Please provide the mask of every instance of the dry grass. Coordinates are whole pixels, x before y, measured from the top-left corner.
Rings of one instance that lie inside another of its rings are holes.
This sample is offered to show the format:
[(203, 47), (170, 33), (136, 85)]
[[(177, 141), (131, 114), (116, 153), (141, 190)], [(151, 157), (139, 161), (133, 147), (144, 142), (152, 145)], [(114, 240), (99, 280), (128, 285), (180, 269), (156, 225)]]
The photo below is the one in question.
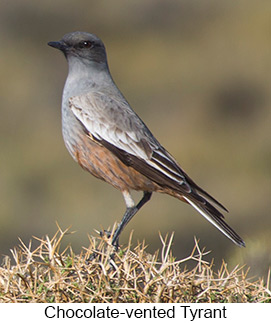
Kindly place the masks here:
[[(12, 255), (16, 265), (12, 265), (11, 257), (6, 257), (3, 265), (0, 269), (0, 302), (7, 302), (161, 302), (271, 302), (271, 293), (269, 287), (269, 277), (266, 286), (262, 278), (252, 282), (248, 277), (248, 271), (243, 267), (236, 266), (233, 270), (229, 271), (225, 262), (218, 271), (214, 272), (213, 265), (204, 261), (205, 253), (201, 250), (197, 241), (191, 255), (185, 259), (175, 260), (171, 253), (171, 247), (173, 236), (161, 238), (162, 246), (161, 251), (154, 254), (149, 254), (145, 251), (146, 247), (143, 242), (132, 249), (130, 238), (128, 246), (120, 250), (112, 258), (112, 247), (106, 238), (89, 237), (90, 247), (82, 250), (79, 255), (75, 255), (69, 245), (62, 252), (60, 246), (63, 238), (69, 231), (59, 229), (53, 238), (38, 239), (38, 247), (32, 249), (32, 242), (27, 246), (21, 241), (19, 246), (12, 250)], [(192, 260), (196, 263), (192, 270), (185, 269), (185, 263)], [(88, 260), (94, 249), (98, 254), (93, 260)]]

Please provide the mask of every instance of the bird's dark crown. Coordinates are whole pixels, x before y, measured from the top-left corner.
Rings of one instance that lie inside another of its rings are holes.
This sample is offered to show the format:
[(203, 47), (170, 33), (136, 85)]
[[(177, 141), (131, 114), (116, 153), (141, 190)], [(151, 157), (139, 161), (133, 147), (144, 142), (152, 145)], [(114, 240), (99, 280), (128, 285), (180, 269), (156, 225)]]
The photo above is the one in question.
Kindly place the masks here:
[(74, 33), (70, 33), (63, 36), (62, 40), (67, 46), (76, 48), (77, 49), (89, 49), (95, 47), (95, 46), (100, 47), (104, 47), (104, 46), (102, 42), (96, 35), (84, 32), (72, 32)]

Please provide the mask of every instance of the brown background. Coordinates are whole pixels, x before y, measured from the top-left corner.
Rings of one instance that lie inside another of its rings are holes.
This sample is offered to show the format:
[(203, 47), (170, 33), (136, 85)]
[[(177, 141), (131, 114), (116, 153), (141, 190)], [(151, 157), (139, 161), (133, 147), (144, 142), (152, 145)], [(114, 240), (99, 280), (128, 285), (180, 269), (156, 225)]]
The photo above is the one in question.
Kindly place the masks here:
[(0, 94), (1, 98), (0, 139), (0, 254), (10, 254), (9, 249), (18, 244), (18, 236), (26, 243), (34, 236), (53, 235), (56, 230), (56, 220), (64, 230), (71, 224), (76, 233), (66, 237), (66, 244), (71, 243), (75, 252), (88, 245), (87, 233), (93, 234), (95, 229), (106, 228), (116, 220), (120, 220), (124, 211), (124, 202), (120, 193), (82, 171), (69, 156), (62, 141), (60, 109), (62, 90), (67, 71), (67, 65), (62, 54), (47, 46), (47, 42), (60, 39), (65, 33), (78, 30), (96, 33), (106, 44), (111, 72), (116, 82), (132, 106), (160, 141), (176, 158), (192, 178), (231, 210), (226, 219), (247, 242), (246, 250), (236, 247), (208, 223), (190, 207), (168, 196), (156, 194), (127, 227), (120, 242), (126, 244), (130, 230), (134, 229), (134, 241), (145, 239), (150, 252), (161, 246), (158, 234), (175, 231), (173, 251), (178, 258), (187, 256), (192, 250), (195, 235), (200, 241), (200, 245), (213, 252), (206, 259), (216, 258), (217, 266), (223, 258), (232, 266), (245, 263), (252, 267), (251, 274), (266, 276), (271, 260), (270, 172), (271, 168), (270, 102), (271, 66), (271, 1), (241, 1), (197, 0), (170, 1), (148, 0), (126, 1), (99, 1), (67, 0), (53, 1), (15, 0), (1, 2), (0, 19)]

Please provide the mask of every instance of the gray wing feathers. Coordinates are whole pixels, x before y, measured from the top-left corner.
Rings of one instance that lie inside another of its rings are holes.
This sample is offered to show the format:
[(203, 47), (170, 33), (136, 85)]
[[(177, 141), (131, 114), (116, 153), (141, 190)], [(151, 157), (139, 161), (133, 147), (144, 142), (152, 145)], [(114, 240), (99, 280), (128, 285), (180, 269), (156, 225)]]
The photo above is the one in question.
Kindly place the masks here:
[(179, 167), (172, 157), (159, 143), (151, 133), (144, 123), (130, 107), (126, 100), (121, 97), (115, 98), (114, 100), (103, 94), (98, 92), (83, 95), (70, 98), (70, 108), (76, 117), (92, 135), (98, 140), (104, 140), (117, 148), (145, 161), (150, 166), (161, 172), (180, 185), (184, 183), (185, 179)]
[[(144, 159), (148, 159), (152, 152), (151, 143), (143, 145), (142, 140), (146, 138), (146, 130), (142, 122), (129, 106), (125, 99), (121, 100), (114, 100), (103, 94), (95, 92), (94, 93), (73, 97), (69, 101), (71, 110), (78, 119), (95, 138), (105, 140), (119, 148), (124, 150), (129, 153)], [(149, 143), (149, 137), (147, 141)]]

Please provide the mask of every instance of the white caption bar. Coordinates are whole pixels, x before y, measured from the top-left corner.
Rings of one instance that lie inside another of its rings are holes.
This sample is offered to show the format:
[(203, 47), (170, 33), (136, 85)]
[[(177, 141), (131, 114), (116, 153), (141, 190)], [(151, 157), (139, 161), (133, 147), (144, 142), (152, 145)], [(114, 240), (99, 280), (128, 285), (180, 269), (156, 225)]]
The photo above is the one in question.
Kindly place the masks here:
[(32, 322), (39, 322), (86, 321), (105, 322), (109, 320), (121, 320), (127, 323), (141, 320), (150, 321), (165, 320), (173, 322), (231, 322), (245, 322), (246, 320), (262, 322), (271, 322), (271, 304), (191, 304), (162, 304), (158, 303), (154, 304), (121, 304), (116, 303), (112, 304), (0, 304), (1, 316), (1, 321), (11, 320)]

